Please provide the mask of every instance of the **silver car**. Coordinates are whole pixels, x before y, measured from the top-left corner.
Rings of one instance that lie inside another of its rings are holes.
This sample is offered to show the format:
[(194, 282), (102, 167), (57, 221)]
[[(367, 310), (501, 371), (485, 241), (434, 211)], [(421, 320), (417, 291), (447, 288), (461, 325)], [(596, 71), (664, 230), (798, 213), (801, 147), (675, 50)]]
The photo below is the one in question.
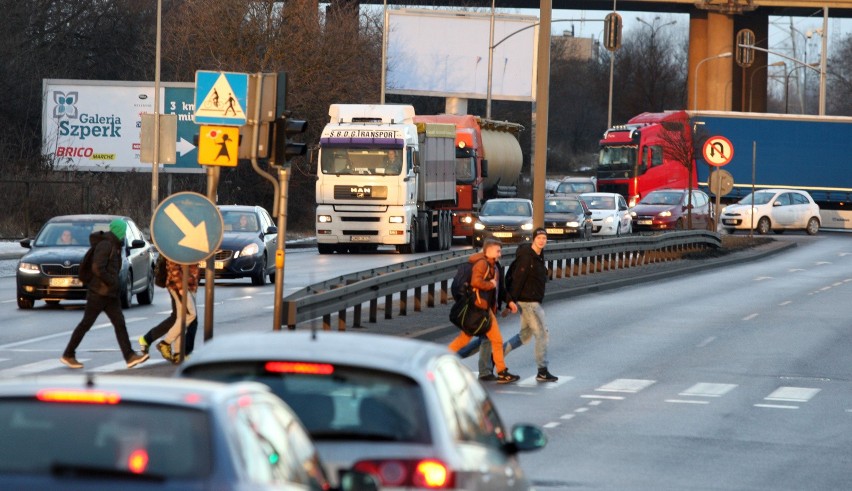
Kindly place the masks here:
[(507, 432), (488, 393), (456, 355), (442, 345), (399, 337), (359, 333), (298, 331), (285, 333), (255, 333), (219, 336), (199, 349), (179, 369), (178, 376), (227, 381), (255, 380), (265, 383), (294, 409), (311, 435), (332, 478), (341, 471), (351, 469), (377, 475), (382, 490), (431, 489), (526, 490), (531, 486), (517, 459), (517, 452), (542, 448), (547, 441), (543, 431), (536, 426), (519, 424)]

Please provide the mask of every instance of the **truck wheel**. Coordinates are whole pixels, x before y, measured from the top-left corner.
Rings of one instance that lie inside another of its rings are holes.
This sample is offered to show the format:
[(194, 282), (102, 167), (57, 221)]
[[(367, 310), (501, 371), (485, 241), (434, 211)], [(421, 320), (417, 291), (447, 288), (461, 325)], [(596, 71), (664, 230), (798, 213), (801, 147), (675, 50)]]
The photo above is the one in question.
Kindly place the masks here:
[(771, 228), (771, 224), (768, 217), (761, 217), (758, 222), (756, 229), (757, 233), (761, 235), (765, 235), (768, 234)]
[(317, 247), (319, 254), (331, 254), (333, 253), (335, 248), (333, 245), (327, 244), (317, 244)]
[(425, 225), (427, 230), (427, 237), (428, 249), (434, 251), (441, 250), (442, 242), (442, 232), (443, 228), (441, 220), (442, 216), (440, 212), (436, 213), (432, 212), (424, 214), (426, 221)]
[(417, 234), (418, 227), (412, 223), (410, 231), (410, 241), (406, 244), (402, 244), (397, 246), (397, 251), (402, 254), (412, 254), (415, 250), (415, 245), (418, 239)]
[(415, 243), (415, 252), (421, 253), (429, 251), (429, 243), (431, 227), (431, 221), (428, 215), (424, 213), (418, 214), (418, 219), (415, 225), (418, 232), (417, 240)]
[(816, 217), (811, 217), (808, 222), (806, 229), (807, 235), (816, 235), (818, 232), (820, 226), (819, 221)]

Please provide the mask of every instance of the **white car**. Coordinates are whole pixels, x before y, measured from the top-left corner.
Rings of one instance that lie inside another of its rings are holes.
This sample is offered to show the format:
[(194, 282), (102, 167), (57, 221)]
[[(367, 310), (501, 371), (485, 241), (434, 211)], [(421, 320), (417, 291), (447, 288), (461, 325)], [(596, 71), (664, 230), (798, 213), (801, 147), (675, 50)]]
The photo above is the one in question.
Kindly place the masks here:
[(624, 197), (617, 193), (613, 193), (595, 192), (597, 193), (584, 193), (579, 196), (585, 202), (592, 213), (593, 229), (593, 235), (610, 235), (619, 236), (632, 233), (632, 218), (630, 214)]
[(766, 189), (756, 191), (743, 198), (737, 203), (728, 206), (723, 209), (721, 216), (721, 225), (727, 232), (732, 233), (736, 230), (748, 230), (752, 228), (759, 234), (767, 234), (770, 230), (779, 234), (789, 229), (805, 230), (809, 235), (814, 235), (818, 232), (820, 225), (820, 208), (806, 191), (787, 189)]

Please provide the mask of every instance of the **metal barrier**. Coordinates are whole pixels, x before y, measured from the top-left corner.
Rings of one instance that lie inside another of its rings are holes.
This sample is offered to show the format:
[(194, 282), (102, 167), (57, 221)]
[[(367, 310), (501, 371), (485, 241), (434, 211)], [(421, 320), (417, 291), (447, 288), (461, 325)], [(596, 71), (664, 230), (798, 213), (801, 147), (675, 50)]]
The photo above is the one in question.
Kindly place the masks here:
[[(475, 251), (463, 250), (428, 256), (390, 266), (345, 275), (306, 287), (283, 299), (283, 322), (291, 331), (301, 322), (322, 318), (323, 329), (331, 330), (332, 314), (337, 314), (337, 330), (345, 330), (347, 325), (347, 312), (351, 307), (353, 315), (351, 327), (360, 327), (362, 320), (362, 306), (368, 303), (368, 322), (378, 322), (378, 300), (384, 298), (384, 319), (393, 319), (394, 295), (398, 296), (398, 315), (408, 315), (408, 292), (413, 289), (413, 309), (416, 313), (422, 310), (423, 289), (426, 288), (426, 307), (433, 308), (437, 299), (442, 304), (448, 304), (450, 282), (459, 266)], [(660, 262), (679, 259), (684, 253), (711, 248), (721, 248), (721, 235), (707, 231), (683, 231), (586, 241), (552, 242), (547, 245), (546, 260), (550, 279), (559, 279), (605, 271), (642, 266)], [(517, 246), (503, 246), (502, 264), (507, 267), (515, 257)]]

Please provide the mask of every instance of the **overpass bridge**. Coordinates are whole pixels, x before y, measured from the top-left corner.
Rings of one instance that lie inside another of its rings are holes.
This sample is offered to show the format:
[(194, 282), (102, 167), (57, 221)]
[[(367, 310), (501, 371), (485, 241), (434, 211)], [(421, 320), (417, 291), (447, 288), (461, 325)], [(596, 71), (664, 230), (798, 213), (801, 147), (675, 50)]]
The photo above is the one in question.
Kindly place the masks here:
[[(712, 58), (726, 52), (735, 53), (736, 33), (743, 29), (751, 29), (755, 35), (755, 47), (768, 49), (769, 16), (823, 17), (823, 8), (827, 8), (828, 18), (852, 18), (852, 0), (590, 0), (495, 0), (498, 8), (538, 9), (544, 4), (551, 4), (551, 9), (612, 11), (614, 3), (618, 11), (655, 12), (689, 14), (688, 91), (687, 109), (766, 112), (768, 70), (763, 69), (767, 64), (767, 52), (755, 51), (754, 63), (748, 68), (740, 67), (733, 58)], [(461, 3), (470, 7), (491, 8), (492, 0), (467, 0), (463, 2), (444, 0), (405, 1), (387, 0), (388, 5), (401, 7), (427, 4), (439, 6), (457, 6)], [(383, 4), (385, 0), (331, 0), (332, 7), (351, 8), (360, 4)], [(747, 89), (744, 80), (754, 81)], [(751, 95), (744, 92), (753, 89)]]

